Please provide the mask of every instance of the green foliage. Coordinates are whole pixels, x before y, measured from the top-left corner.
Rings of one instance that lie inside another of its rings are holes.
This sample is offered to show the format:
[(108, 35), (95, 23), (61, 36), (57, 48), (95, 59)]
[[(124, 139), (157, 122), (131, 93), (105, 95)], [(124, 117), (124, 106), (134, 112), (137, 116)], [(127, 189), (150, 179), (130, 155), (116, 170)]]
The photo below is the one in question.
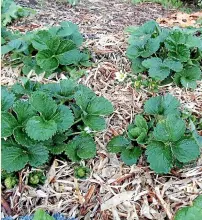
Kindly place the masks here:
[[(191, 31), (188, 29), (172, 28), (174, 29), (164, 29), (159, 26), (155, 21), (149, 21), (137, 28), (133, 27), (127, 30), (131, 33), (129, 40), (129, 46), (127, 50), (127, 54), (128, 58), (132, 61), (132, 71), (136, 74), (142, 73), (146, 73), (154, 80), (160, 83), (164, 84), (173, 80), (178, 86), (182, 86), (188, 88), (195, 89), (197, 85), (195, 82), (201, 78), (202, 42), (202, 38), (200, 34), (200, 30), (194, 29)], [(197, 35), (195, 34), (197, 31)]]
[[(28, 32), (25, 34), (14, 34), (12, 38), (7, 36), (8, 42), (2, 46), (2, 55), (9, 53), (11, 53), (13, 61), (18, 60), (17, 64), (14, 61), (13, 66), (18, 64), (23, 63), (22, 73), (26, 75), (33, 71), (38, 75), (45, 72), (47, 77), (54, 72), (63, 72), (61, 71), (69, 72), (69, 75), (71, 75), (73, 70), (77, 69), (81, 66), (88, 66), (90, 65), (88, 53), (81, 52), (79, 48), (83, 42), (83, 38), (76, 25), (70, 22), (61, 22), (59, 26), (55, 26), (50, 28), (46, 30), (42, 30), (30, 32)], [(10, 34), (4, 33), (5, 37)]]
[[(102, 130), (106, 128), (104, 117), (113, 112), (113, 106), (108, 100), (102, 97), (97, 97), (93, 91), (82, 85), (78, 85), (74, 80), (61, 80), (60, 83), (47, 84), (43, 85), (25, 80), (22, 84), (18, 83), (14, 85), (9, 89), (2, 87), (2, 119), (1, 123), (2, 129), (2, 168), (9, 172), (17, 171), (22, 169), (28, 164), (34, 167), (37, 167), (47, 162), (50, 155), (56, 155), (64, 153), (73, 161), (78, 161), (91, 158), (96, 155), (96, 146), (94, 141), (93, 134), (98, 130)], [(86, 127), (92, 131), (93, 133), (86, 132)]]
[(89, 168), (84, 166), (77, 166), (79, 167), (75, 167), (74, 172), (74, 176), (79, 179), (85, 179), (90, 172)]
[(127, 131), (123, 135), (117, 136), (111, 139), (107, 146), (108, 151), (114, 153), (121, 153), (121, 159), (128, 165), (135, 164), (141, 155), (144, 148), (146, 148), (145, 154), (152, 170), (153, 170), (157, 173), (169, 173), (172, 168), (178, 166), (178, 164), (186, 164), (196, 159), (200, 154), (200, 147), (199, 136), (195, 128), (190, 129), (182, 118), (182, 114), (179, 110), (180, 104), (178, 100), (170, 94), (166, 94), (165, 96), (159, 96), (153, 97), (146, 101), (144, 107), (144, 115), (136, 115), (135, 120), (128, 127)]
[(175, 214), (174, 220), (190, 220), (192, 219), (197, 220), (201, 220), (202, 218), (202, 195), (200, 195), (193, 201), (193, 205), (188, 207), (184, 207), (177, 211), (176, 216)]
[(14, 20), (22, 17), (26, 17), (30, 15), (30, 14), (34, 14), (36, 12), (32, 9), (27, 8), (23, 7), (22, 7), (18, 5), (12, 0), (2, 0), (1, 3), (1, 22), (2, 26), (5, 26), (12, 22)]

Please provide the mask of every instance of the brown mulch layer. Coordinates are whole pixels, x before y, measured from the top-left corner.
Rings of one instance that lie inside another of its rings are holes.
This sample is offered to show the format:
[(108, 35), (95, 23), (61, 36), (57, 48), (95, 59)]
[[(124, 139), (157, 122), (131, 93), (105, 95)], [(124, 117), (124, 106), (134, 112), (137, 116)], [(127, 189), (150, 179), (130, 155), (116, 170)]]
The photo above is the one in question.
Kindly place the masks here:
[[(61, 21), (68, 20), (78, 24), (86, 39), (84, 45), (91, 50), (95, 65), (88, 69), (88, 75), (80, 79), (80, 83), (87, 85), (95, 91), (97, 95), (102, 95), (112, 101), (115, 111), (107, 120), (107, 129), (96, 136), (97, 150), (97, 156), (93, 159), (81, 163), (91, 168), (91, 175), (85, 180), (76, 180), (73, 174), (74, 163), (57, 159), (53, 161), (51, 167), (47, 167), (47, 180), (45, 184), (36, 189), (26, 185), (29, 173), (33, 170), (28, 169), (22, 170), (22, 179), (25, 187), (18, 186), (12, 190), (3, 191), (3, 195), (16, 216), (31, 213), (40, 208), (53, 212), (60, 212), (70, 216), (75, 216), (85, 220), (92, 219), (99, 220), (117, 219), (137, 220), (156, 219), (160, 220), (167, 219), (172, 219), (176, 210), (185, 205), (190, 204), (196, 196), (202, 193), (202, 158), (181, 170), (174, 171), (168, 175), (157, 175), (151, 171), (142, 156), (137, 165), (125, 166), (117, 155), (107, 153), (106, 144), (113, 135), (121, 134), (137, 113), (142, 112), (144, 101), (155, 94), (144, 89), (137, 92), (132, 86), (130, 82), (118, 83), (115, 79), (115, 73), (120, 70), (130, 73), (130, 64), (124, 55), (127, 46), (124, 28), (130, 25), (139, 25), (148, 20), (166, 16), (171, 12), (164, 9), (159, 4), (149, 4), (133, 5), (128, 2), (120, 0), (105, 1), (101, 0), (81, 0), (80, 4), (74, 8), (58, 1), (42, 1), (40, 6), (33, 1), (18, 1), (22, 4), (30, 7), (37, 8), (37, 14), (33, 17), (23, 19), (13, 24), (10, 28), (25, 31), (37, 28), (42, 28), (46, 25), (54, 25)], [(202, 83), (198, 82), (197, 90), (191, 91), (179, 88), (171, 84), (160, 88), (159, 94), (171, 93), (179, 99), (183, 109), (189, 109), (198, 117), (202, 117)], [(20, 73), (20, 67), (15, 69), (3, 66), (2, 71), (2, 84), (11, 85), (18, 80)], [(33, 80), (37, 80), (45, 83), (66, 77), (62, 73), (47, 80), (34, 76), (30, 76)]]

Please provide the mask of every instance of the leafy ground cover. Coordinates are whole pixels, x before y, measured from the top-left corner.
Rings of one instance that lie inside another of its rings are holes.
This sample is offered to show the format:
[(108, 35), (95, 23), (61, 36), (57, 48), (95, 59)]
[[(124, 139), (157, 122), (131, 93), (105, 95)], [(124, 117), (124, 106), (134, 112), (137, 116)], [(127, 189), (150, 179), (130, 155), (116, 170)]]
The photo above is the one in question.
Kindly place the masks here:
[[(153, 21), (150, 21), (138, 28), (134, 27), (130, 27), (130, 31), (131, 35), (129, 39), (129, 46), (126, 53), (129, 58), (132, 62), (132, 69), (135, 74), (146, 72), (148, 72), (148, 76), (152, 78), (153, 80), (158, 81), (162, 84), (174, 81), (178, 86), (182, 86), (186, 88), (190, 88), (195, 89), (197, 80), (201, 79), (202, 75), (201, 69), (202, 51), (202, 39), (200, 29), (161, 29), (157, 23)], [(195, 34), (199, 34), (198, 38)]]
[[(8, 62), (16, 66), (16, 65), (23, 64), (22, 75), (26, 76), (32, 71), (38, 75), (44, 73), (44, 77), (48, 77), (54, 72), (66, 72), (70, 75), (80, 66), (90, 66), (89, 58), (89, 54), (81, 52), (79, 48), (83, 42), (83, 38), (76, 25), (70, 22), (61, 22), (59, 26), (52, 27), (47, 30), (43, 30), (28, 32), (24, 34), (17, 32), (13, 33), (7, 30), (2, 31), (2, 36), (4, 40), (1, 50), (1, 55), (9, 54), (11, 57)], [(78, 77), (73, 75), (72, 77), (74, 78)]]
[[(109, 101), (102, 97), (98, 97), (89, 88), (82, 86), (78, 86), (73, 80), (64, 80), (57, 84), (52, 84), (38, 85), (28, 81), (24, 85), (14, 84), (9, 92), (4, 86), (1, 91), (2, 97), (2, 139), (2, 164), (2, 168), (8, 172), (18, 171), (22, 169), (28, 164), (36, 168), (47, 162), (50, 154), (57, 155), (65, 152), (69, 159), (76, 162), (82, 159), (90, 159), (96, 155), (96, 146), (92, 137), (89, 133), (93, 133), (96, 131), (100, 131), (106, 128), (105, 120), (102, 116), (113, 113), (113, 106)], [(86, 131), (87, 127), (90, 131)], [(24, 98), (27, 94), (27, 99)], [(33, 89), (27, 89), (31, 87)]]
[[(29, 174), (36, 170), (28, 168), (19, 173), (19, 184), (10, 191), (3, 190), (3, 198), (10, 202), (9, 206), (13, 212), (19, 215), (29, 213), (38, 207), (55, 212), (68, 213), (72, 216), (91, 216), (96, 219), (112, 219), (118, 216), (124, 219), (146, 218), (153, 219), (171, 219), (178, 208), (190, 204), (201, 191), (200, 181), (201, 165), (201, 159), (183, 169), (172, 170), (170, 174), (165, 176), (157, 175), (149, 169), (145, 159), (141, 157), (138, 161), (137, 166), (127, 166), (114, 154), (109, 154), (106, 150), (106, 145), (112, 137), (122, 134), (133, 120), (135, 115), (142, 112), (145, 101), (155, 95), (146, 90), (136, 91), (130, 83), (118, 84), (115, 79), (116, 73), (122, 70), (123, 74), (130, 72), (130, 64), (125, 57), (125, 52), (127, 45), (123, 31), (126, 24), (132, 25), (133, 20), (142, 23), (145, 19), (156, 18), (165, 11), (155, 5), (152, 9), (150, 4), (145, 4), (144, 7), (134, 6), (118, 1), (108, 2), (99, 1), (95, 3), (85, 1), (76, 8), (70, 9), (52, 2), (46, 3), (49, 7), (39, 10), (38, 16), (41, 27), (50, 22), (54, 23), (64, 20), (64, 17), (80, 25), (80, 29), (86, 36), (87, 40), (84, 44), (93, 52), (92, 57), (99, 64), (89, 68), (89, 75), (81, 79), (81, 83), (93, 89), (98, 96), (102, 95), (112, 101), (115, 111), (108, 120), (108, 129), (95, 136), (98, 152), (96, 158), (84, 161), (80, 165), (90, 167), (89, 177), (85, 180), (75, 180), (74, 175), (74, 164), (63, 160), (59, 158), (52, 161), (51, 166), (42, 167), (38, 168), (45, 173), (47, 178), (46, 182), (35, 188), (27, 184)], [(187, 91), (172, 85), (163, 86), (159, 88), (159, 94), (171, 93), (180, 101), (182, 110), (186, 110), (187, 115), (191, 114), (198, 120), (201, 114), (201, 85), (197, 81), (197, 88), (193, 91)], [(3, 67), (3, 78), (2, 83), (6, 85), (12, 85), (18, 78), (21, 70), (17, 68), (13, 71), (8, 67)], [(26, 30), (37, 25), (35, 20), (29, 18), (11, 26), (15, 31), (19, 28)], [(53, 79), (43, 79), (35, 76), (31, 79), (46, 83), (52, 83)], [(60, 72), (54, 79), (63, 79), (64, 75)], [(113, 6), (112, 13), (108, 14), (111, 3)], [(120, 22), (120, 10), (123, 15)], [(89, 5), (88, 13), (85, 11)], [(126, 11), (131, 13), (128, 17)], [(9, 191), (14, 193), (8, 195)], [(95, 21), (97, 25), (93, 27)]]

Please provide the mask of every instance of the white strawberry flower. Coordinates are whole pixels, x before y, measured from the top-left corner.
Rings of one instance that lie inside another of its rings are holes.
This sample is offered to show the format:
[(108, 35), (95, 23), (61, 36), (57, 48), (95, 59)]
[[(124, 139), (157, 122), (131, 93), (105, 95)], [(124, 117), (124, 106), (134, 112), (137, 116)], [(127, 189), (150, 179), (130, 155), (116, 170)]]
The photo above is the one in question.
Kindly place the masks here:
[(85, 126), (84, 131), (89, 134), (90, 132), (91, 134), (92, 130), (90, 127), (86, 127)]
[(125, 79), (127, 75), (127, 73), (122, 71), (123, 70), (120, 71), (115, 73), (116, 77), (114, 78), (120, 82), (123, 82)]

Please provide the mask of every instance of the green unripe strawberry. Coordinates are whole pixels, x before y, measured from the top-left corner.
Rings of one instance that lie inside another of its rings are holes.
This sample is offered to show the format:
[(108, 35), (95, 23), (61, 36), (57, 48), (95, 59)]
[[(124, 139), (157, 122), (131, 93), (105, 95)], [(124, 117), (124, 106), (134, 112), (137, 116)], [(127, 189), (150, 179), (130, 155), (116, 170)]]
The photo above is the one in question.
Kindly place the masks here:
[(46, 178), (43, 173), (42, 171), (35, 171), (29, 174), (28, 183), (33, 186), (37, 186), (39, 184), (44, 184), (44, 183), (46, 179)]
[(5, 185), (7, 189), (11, 189), (16, 185), (17, 181), (16, 177), (10, 176), (8, 176), (4, 181), (4, 185)]
[(32, 175), (34, 176), (30, 176), (29, 181), (29, 183), (34, 185), (38, 184), (40, 180), (38, 175)]
[(86, 178), (86, 177), (89, 172), (89, 168), (88, 168), (84, 166), (78, 166), (80, 167), (76, 167), (74, 173), (75, 177), (78, 178), (82, 178), (80, 179)]

